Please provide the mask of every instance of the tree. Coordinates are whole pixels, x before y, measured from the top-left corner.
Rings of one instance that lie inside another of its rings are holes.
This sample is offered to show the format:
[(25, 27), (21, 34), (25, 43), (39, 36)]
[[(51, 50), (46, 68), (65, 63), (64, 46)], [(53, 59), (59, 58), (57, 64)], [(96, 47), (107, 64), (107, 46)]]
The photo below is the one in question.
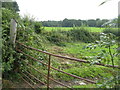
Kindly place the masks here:
[(41, 29), (42, 25), (41, 23), (36, 21), (35, 23), (34, 21), (34, 27), (35, 31), (37, 34), (42, 33), (40, 32), (44, 29), (42, 27)]
[(96, 25), (96, 20), (92, 19), (91, 19), (87, 21), (88, 26), (93, 27), (97, 26)]
[(16, 3), (18, 2), (13, 1), (15, 2), (2, 2), (2, 7), (10, 10), (16, 12), (20, 11), (19, 8), (18, 4)]
[(62, 23), (62, 26), (65, 27), (70, 27), (71, 26), (71, 22), (66, 18), (65, 18)]

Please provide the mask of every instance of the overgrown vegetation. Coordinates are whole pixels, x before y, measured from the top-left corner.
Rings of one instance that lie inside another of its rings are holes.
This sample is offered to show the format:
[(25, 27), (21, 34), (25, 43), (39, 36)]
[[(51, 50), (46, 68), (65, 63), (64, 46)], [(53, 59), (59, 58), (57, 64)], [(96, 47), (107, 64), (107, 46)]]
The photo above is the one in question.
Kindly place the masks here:
[[(44, 54), (31, 50), (26, 49), (24, 48), (20, 45), (16, 43), (16, 47), (15, 49), (9, 42), (10, 36), (10, 21), (13, 17), (17, 22), (18, 23), (17, 32), (17, 36), (16, 40), (25, 44), (26, 45), (42, 50), (47, 50), (56, 54), (59, 54), (65, 56), (71, 57), (75, 57), (91, 61), (91, 63), (89, 64), (74, 62), (68, 60), (55, 58), (56, 57), (52, 57), (51, 65), (64, 71), (84, 78), (95, 80), (97, 83), (97, 85), (93, 84), (92, 88), (100, 87), (101, 88), (113, 88), (119, 85), (119, 78), (118, 69), (109, 68), (101, 66), (94, 65), (96, 59), (98, 63), (110, 64), (114, 66), (114, 65), (118, 65), (117, 60), (119, 59), (115, 56), (119, 56), (119, 52), (115, 51), (118, 46), (117, 42), (119, 35), (119, 33), (117, 33), (117, 29), (112, 29), (110, 28), (103, 31), (105, 34), (100, 35), (100, 33), (98, 32), (93, 32), (94, 30), (91, 32), (88, 27), (73, 27), (69, 29), (71, 30), (56, 30), (50, 31), (44, 30), (44, 29), (41, 23), (37, 21), (35, 21), (33, 17), (25, 16), (22, 18), (15, 12), (19, 11), (18, 6), (16, 6), (15, 10), (13, 10), (13, 5), (17, 5), (18, 4), (9, 4), (8, 7), (6, 3), (2, 9), (2, 40), (2, 55), (3, 63), (2, 61), (3, 82), (5, 79), (12, 80), (19, 80), (21, 72), (25, 73), (26, 75), (29, 75), (25, 72), (26, 70), (30, 73), (31, 73), (41, 80), (46, 83), (46, 81), (43, 77), (42, 74), (47, 74), (47, 67), (39, 62), (34, 62), (34, 61), (23, 54), (16, 51), (16, 49), (17, 48), (23, 51), (27, 54), (37, 59), (46, 63), (48, 63), (48, 57)], [(67, 83), (67, 82), (71, 82), (76, 79), (67, 75), (51, 70), (51, 76), (60, 81)], [(71, 83), (71, 86), (75, 88), (80, 87), (85, 88), (89, 88), (91, 84), (85, 83), (87, 85), (79, 85), (79, 83), (75, 84), (76, 83)], [(40, 74), (32, 68), (27, 65), (28, 64), (32, 64), (33, 67), (42, 72), (41, 74)], [(83, 45), (84, 46), (88, 45), (89, 44), (88, 48), (91, 48), (88, 50), (84, 49)], [(90, 20), (89, 24), (93, 24), (91, 22), (94, 20)], [(70, 23), (70, 20), (67, 20), (66, 23)], [(99, 21), (101, 20), (97, 20), (95, 21)], [(97, 43), (95, 42), (97, 39)], [(6, 84), (5, 87), (7, 87)], [(95, 49), (92, 48), (97, 48)], [(88, 57), (93, 57), (91, 58)]]
[(113, 67), (114, 65), (114, 58), (118, 56), (118, 54), (116, 48), (118, 47), (114, 48), (116, 47), (112, 48), (113, 45), (114, 47), (117, 43), (115, 37), (115, 35), (110, 33), (108, 34), (101, 33), (100, 37), (100, 41), (96, 41), (95, 43), (89, 44), (86, 48), (94, 49), (98, 47), (101, 47), (108, 48), (108, 50), (104, 49), (101, 50), (101, 53), (97, 53), (99, 54), (97, 55), (93, 58), (91, 59), (96, 61), (93, 62), (97, 62), (101, 63), (102, 59), (103, 60), (107, 61), (106, 57), (110, 57), (110, 59), (112, 63)]
[[(5, 74), (6, 76), (9, 72), (9, 71), (13, 70), (14, 67), (13, 64), (16, 57), (15, 56), (15, 52), (12, 47), (12, 46), (9, 41), (10, 37), (10, 22), (11, 18), (17, 18), (18, 16), (18, 14), (14, 13), (14, 15), (12, 11), (8, 9), (2, 8), (2, 57), (3, 61), (2, 65), (3, 69), (3, 78)], [(10, 52), (7, 52), (8, 51)]]
[(107, 29), (103, 30), (103, 33), (111, 33), (117, 36), (118, 38), (120, 35), (120, 30), (117, 28), (105, 28)]
[(72, 29), (67, 31), (59, 30), (54, 31), (50, 32), (45, 32), (43, 33), (47, 38), (49, 41), (55, 44), (60, 46), (64, 46), (64, 44), (62, 43), (67, 42), (82, 42), (89, 43), (99, 39), (99, 33), (95, 32), (88, 32), (90, 31), (86, 29), (88, 28), (80, 27), (73, 27)]
[[(63, 70), (68, 73), (72, 73), (73, 74), (84, 78), (95, 79), (95, 78), (98, 79), (102, 79), (104, 77), (108, 78), (113, 75), (112, 74), (112, 72), (115, 72), (109, 68), (96, 66), (85, 65), (83, 66), (76, 67), (78, 66), (74, 67), (72, 67), (68, 69)], [(69, 76), (62, 73), (56, 73), (57, 75), (56, 76), (61, 80), (62, 79), (66, 81), (73, 80), (76, 78)], [(111, 72), (111, 73), (107, 73), (110, 72)]]
[[(22, 64), (22, 62), (21, 58), (25, 59), (27, 58), (22, 55), (22, 54), (17, 52), (13, 46), (11, 45), (10, 40), (10, 23), (11, 19), (15, 19), (18, 23), (17, 32), (18, 30), (17, 35), (17, 39), (15, 39), (21, 42), (26, 44), (27, 45), (31, 45), (37, 48), (39, 48), (43, 50), (45, 49), (44, 45), (42, 45), (43, 43), (41, 42), (45, 42), (45, 40), (43, 36), (40, 36), (37, 34), (41, 33), (42, 29), (42, 25), (38, 22), (34, 20), (34, 19), (27, 16), (23, 18), (20, 18), (19, 14), (14, 11), (14, 10), (12, 12), (11, 8), (10, 9), (6, 7), (12, 7), (13, 7), (13, 4), (10, 4), (12, 6), (6, 5), (10, 3), (5, 2), (7, 3), (5, 5), (2, 9), (2, 60), (3, 58), (2, 64), (3, 80), (6, 79), (16, 79), (13, 77), (17, 77), (19, 73), (18, 73)], [(26, 50), (20, 47), (21, 46), (17, 45), (17, 48), (22, 49), (24, 50), (22, 51), (28, 52), (29, 54), (28, 50)], [(13, 9), (17, 10), (16, 9), (16, 8), (12, 8)], [(32, 53), (35, 53), (33, 50)]]

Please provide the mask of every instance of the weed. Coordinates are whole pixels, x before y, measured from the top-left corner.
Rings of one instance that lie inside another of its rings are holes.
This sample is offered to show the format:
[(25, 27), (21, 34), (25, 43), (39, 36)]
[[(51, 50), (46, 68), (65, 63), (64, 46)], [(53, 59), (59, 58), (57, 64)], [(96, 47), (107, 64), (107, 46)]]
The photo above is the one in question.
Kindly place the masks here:
[[(65, 72), (73, 74), (80, 77), (87, 78), (92, 78), (90, 79), (97, 78), (97, 79), (100, 78), (105, 77), (109, 77), (113, 75), (110, 73), (106, 73), (106, 71), (112, 72), (112, 70), (108, 68), (104, 67), (94, 66), (81, 66), (79, 67), (73, 67), (68, 69), (62, 70)], [(69, 76), (65, 74), (59, 73), (60, 72), (56, 73), (56, 77), (60, 79), (62, 79), (66, 81), (72, 80), (76, 78)]]

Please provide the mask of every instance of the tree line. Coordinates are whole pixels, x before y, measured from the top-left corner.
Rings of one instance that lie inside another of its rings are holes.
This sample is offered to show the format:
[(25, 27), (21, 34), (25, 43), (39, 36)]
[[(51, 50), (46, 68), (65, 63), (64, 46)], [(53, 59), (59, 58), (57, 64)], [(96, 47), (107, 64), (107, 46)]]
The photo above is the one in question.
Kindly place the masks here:
[(41, 21), (43, 26), (50, 27), (70, 27), (79, 26), (83, 26), (96, 27), (102, 27), (103, 24), (109, 21), (108, 19), (102, 19), (102, 20), (98, 18), (96, 19), (83, 20), (79, 19), (78, 20), (74, 19), (69, 19), (65, 18), (64, 20), (60, 21), (49, 21), (51, 20), (45, 21)]
[[(64, 20), (60, 21), (49, 21), (51, 20), (45, 21), (40, 21), (42, 22), (39, 21), (40, 24), (41, 22), (43, 26), (50, 27), (72, 27), (77, 26), (75, 27), (79, 26), (77, 27), (82, 26), (97, 27), (102, 27), (103, 24), (109, 21), (108, 19), (98, 19), (100, 18), (94, 19), (85, 20), (77, 19), (79, 20), (73, 19), (69, 19), (65, 18)], [(19, 9), (19, 8), (18, 4), (16, 3), (18, 2), (2, 2), (2, 7), (5, 8), (6, 8), (15, 12), (21, 11)]]

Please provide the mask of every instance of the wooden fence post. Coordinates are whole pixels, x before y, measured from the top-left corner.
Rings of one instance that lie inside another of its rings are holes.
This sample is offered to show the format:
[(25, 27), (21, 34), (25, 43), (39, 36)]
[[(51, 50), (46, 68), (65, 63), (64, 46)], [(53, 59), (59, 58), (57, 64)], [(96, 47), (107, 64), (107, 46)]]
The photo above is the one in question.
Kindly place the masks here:
[(17, 22), (13, 19), (11, 19), (10, 26), (10, 43), (14, 45), (12, 46), (15, 47), (15, 43), (17, 30)]

